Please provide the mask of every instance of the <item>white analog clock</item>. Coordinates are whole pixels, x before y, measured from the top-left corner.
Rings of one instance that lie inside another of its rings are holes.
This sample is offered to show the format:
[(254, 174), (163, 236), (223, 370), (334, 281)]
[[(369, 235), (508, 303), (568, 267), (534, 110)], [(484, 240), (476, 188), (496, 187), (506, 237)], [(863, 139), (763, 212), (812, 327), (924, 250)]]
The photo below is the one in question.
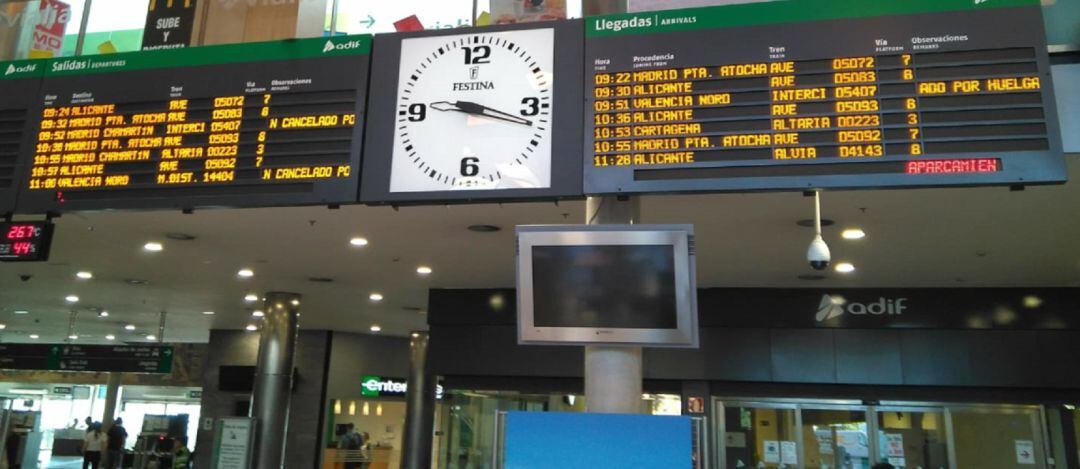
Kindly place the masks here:
[(406, 39), (402, 41), (398, 82), (395, 132), (391, 168), (390, 192), (540, 188), (549, 188), (551, 184), (551, 133), (554, 31), (548, 28)]

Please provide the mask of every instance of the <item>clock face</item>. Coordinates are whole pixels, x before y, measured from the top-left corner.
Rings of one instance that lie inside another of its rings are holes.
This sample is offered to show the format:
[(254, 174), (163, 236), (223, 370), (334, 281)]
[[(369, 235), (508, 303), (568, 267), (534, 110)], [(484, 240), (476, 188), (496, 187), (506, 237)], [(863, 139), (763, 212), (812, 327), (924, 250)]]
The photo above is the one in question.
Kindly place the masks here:
[(397, 119), (392, 157), (390, 192), (540, 188), (549, 188), (551, 184), (551, 131), (553, 71), (553, 29), (539, 29), (406, 39), (402, 41), (397, 96)]

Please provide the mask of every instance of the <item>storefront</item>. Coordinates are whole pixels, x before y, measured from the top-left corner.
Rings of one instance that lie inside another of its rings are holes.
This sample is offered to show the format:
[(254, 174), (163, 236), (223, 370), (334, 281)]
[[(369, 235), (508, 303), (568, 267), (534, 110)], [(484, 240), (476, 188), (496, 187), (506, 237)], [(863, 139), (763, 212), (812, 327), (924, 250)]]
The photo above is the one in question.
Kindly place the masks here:
[[(883, 289), (837, 290), (785, 289), (700, 289), (701, 347), (695, 350), (646, 349), (644, 357), (645, 393), (678, 395), (682, 412), (709, 419), (711, 459), (714, 468), (750, 467), (816, 469), (867, 468), (882, 460), (904, 468), (1021, 468), (1078, 467), (1075, 402), (1080, 398), (1080, 367), (1075, 342), (1080, 337), (1074, 317), (1080, 306), (1080, 297), (1074, 289)], [(492, 418), (496, 410), (568, 411), (563, 396), (581, 394), (582, 348), (517, 346), (513, 290), (433, 290), (430, 304), (431, 362), (451, 396), (442, 412), (439, 467), (463, 468), (488, 454), (491, 436), (475, 431), (466, 444), (454, 443), (452, 418), (474, 422)], [(691, 414), (691, 401), (705, 403)]]

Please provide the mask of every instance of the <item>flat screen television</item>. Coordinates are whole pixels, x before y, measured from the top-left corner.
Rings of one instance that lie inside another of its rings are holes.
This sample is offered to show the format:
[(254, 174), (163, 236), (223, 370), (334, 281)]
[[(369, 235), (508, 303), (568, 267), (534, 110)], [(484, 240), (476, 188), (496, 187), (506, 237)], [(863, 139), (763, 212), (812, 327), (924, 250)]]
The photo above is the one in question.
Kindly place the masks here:
[(545, 226), (518, 226), (517, 231), (517, 249), (518, 339), (520, 344), (616, 344), (661, 347), (698, 347), (695, 266), (693, 248), (693, 228), (689, 225), (549, 225)]

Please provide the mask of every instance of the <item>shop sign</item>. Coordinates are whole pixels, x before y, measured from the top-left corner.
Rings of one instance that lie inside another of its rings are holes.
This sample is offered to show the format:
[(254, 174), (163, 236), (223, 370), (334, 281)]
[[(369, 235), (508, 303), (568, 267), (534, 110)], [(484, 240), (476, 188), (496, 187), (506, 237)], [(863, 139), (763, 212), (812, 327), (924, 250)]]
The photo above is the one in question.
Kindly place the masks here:
[[(361, 382), (361, 395), (364, 397), (394, 397), (405, 396), (407, 391), (407, 380), (400, 378), (395, 378), (383, 377), (375, 375), (363, 375)], [(443, 388), (441, 384), (436, 385), (436, 399), (441, 399), (443, 395)]]

